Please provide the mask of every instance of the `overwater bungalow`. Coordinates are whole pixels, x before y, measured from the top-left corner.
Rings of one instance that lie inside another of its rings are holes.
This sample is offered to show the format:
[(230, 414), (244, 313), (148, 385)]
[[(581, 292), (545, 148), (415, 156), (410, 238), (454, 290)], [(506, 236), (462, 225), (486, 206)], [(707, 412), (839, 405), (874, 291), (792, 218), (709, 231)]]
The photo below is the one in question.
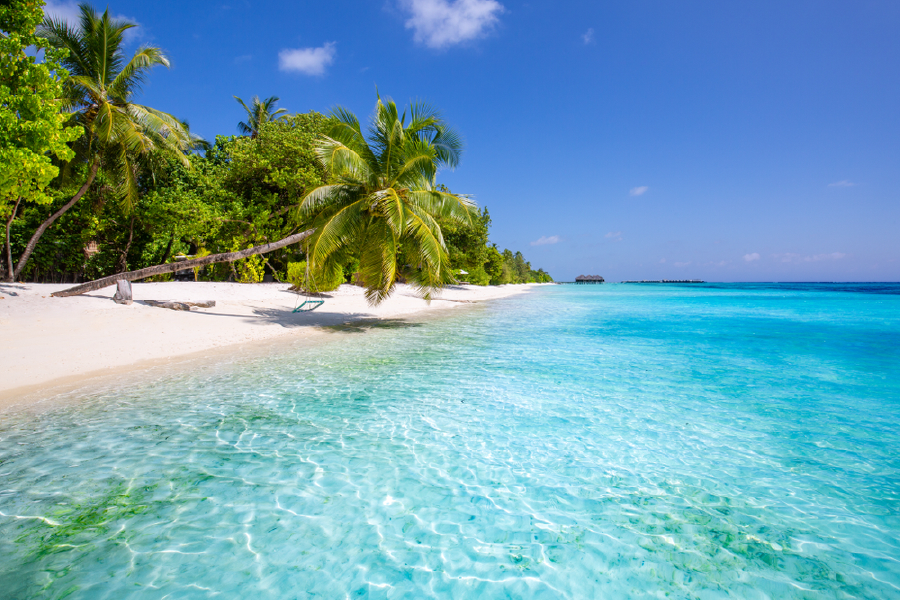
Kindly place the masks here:
[(595, 284), (604, 283), (604, 277), (597, 275), (579, 275), (574, 282), (577, 284)]

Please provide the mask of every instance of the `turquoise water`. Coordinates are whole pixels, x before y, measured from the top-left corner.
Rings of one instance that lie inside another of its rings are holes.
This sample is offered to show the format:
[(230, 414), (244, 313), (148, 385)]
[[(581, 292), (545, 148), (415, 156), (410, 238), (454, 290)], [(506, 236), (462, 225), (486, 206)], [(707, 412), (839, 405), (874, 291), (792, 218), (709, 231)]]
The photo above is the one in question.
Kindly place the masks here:
[(100, 392), (39, 412), (5, 412), (0, 418), (0, 598), (31, 598), (899, 598), (900, 581), (900, 286), (758, 285), (607, 285), (546, 287), (524, 296), (464, 308), (438, 320), (382, 323), (337, 329), (315, 348), (292, 344), (270, 354), (167, 375), (123, 390)]

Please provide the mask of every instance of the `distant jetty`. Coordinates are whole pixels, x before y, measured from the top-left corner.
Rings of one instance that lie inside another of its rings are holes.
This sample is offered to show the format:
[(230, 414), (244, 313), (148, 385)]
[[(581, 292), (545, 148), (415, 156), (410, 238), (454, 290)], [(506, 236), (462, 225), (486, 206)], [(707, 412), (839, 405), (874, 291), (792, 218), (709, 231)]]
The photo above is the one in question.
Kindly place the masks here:
[(673, 283), (677, 284), (696, 283), (706, 283), (705, 281), (692, 279), (690, 280), (639, 280), (641, 281), (633, 280), (624, 281), (621, 283)]

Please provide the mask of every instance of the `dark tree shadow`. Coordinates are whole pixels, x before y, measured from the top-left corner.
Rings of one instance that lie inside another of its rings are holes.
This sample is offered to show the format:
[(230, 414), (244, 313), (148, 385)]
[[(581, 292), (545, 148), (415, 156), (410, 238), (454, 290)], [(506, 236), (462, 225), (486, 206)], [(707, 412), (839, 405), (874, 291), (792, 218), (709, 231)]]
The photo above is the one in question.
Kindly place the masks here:
[(286, 328), (315, 327), (334, 333), (362, 333), (374, 329), (396, 329), (418, 327), (422, 324), (401, 319), (381, 319), (373, 318), (367, 313), (345, 313), (329, 312), (325, 309), (320, 309), (310, 312), (293, 313), (290, 308), (254, 308), (251, 315), (216, 312), (207, 312), (203, 310), (190, 311), (191, 314), (202, 315), (233, 317), (255, 322), (261, 322), (275, 325)]

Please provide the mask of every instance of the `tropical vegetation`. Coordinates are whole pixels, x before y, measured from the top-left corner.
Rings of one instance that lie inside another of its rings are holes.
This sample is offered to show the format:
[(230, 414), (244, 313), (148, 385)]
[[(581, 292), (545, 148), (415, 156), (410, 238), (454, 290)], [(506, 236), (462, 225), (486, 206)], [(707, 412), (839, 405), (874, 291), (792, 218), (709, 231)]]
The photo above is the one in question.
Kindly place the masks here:
[[(237, 125), (238, 135), (219, 135), (209, 144), (192, 134), (185, 120), (136, 102), (137, 91), (156, 65), (169, 66), (162, 49), (146, 46), (126, 57), (122, 34), (135, 25), (83, 5), (78, 25), (42, 18), (39, 0), (15, 0), (0, 9), (3, 55), (0, 62), (0, 215), (4, 220), (6, 245), (0, 278), (60, 283), (83, 281), (173, 261), (177, 255), (203, 256), (239, 251), (275, 242), (314, 227), (316, 233), (302, 242), (230, 263), (211, 264), (195, 271), (197, 280), (288, 281), (310, 291), (328, 291), (347, 281), (364, 286), (373, 304), (389, 296), (398, 282), (409, 282), (426, 296), (444, 285), (465, 281), (480, 285), (552, 280), (543, 270), (533, 270), (521, 253), (499, 249), (489, 241), (490, 216), (486, 208), (477, 208), (469, 196), (453, 192), (437, 182), (440, 171), (458, 166), (462, 151), (461, 139), (434, 108), (417, 102), (402, 111), (391, 99), (378, 97), (371, 123), (365, 129), (350, 111), (338, 107), (326, 115), (314, 111), (292, 114), (277, 106), (278, 97), (238, 101), (246, 113)], [(29, 46), (46, 49), (41, 62), (25, 51)]]

